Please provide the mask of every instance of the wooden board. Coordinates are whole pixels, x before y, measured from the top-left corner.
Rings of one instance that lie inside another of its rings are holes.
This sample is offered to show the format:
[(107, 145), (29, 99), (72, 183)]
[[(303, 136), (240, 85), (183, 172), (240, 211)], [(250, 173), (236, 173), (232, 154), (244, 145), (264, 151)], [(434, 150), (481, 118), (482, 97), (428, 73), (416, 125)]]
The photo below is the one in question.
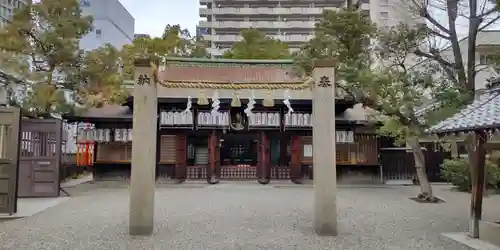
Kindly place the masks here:
[(164, 164), (176, 164), (177, 152), (177, 139), (176, 135), (162, 135), (160, 138), (160, 162)]

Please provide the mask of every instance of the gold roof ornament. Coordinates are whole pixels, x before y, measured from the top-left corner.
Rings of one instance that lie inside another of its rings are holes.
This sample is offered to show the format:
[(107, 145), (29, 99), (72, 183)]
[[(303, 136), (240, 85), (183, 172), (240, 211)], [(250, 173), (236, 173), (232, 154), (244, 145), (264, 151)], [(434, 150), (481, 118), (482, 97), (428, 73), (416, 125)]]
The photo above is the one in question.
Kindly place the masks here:
[(271, 91), (269, 90), (266, 97), (263, 101), (263, 103), (262, 103), (264, 107), (274, 107), (275, 103), (273, 98), (271, 96)]
[(236, 91), (232, 93), (234, 94), (233, 95), (231, 103), (231, 107), (241, 107), (241, 105), (242, 105), (239, 97)]
[(209, 102), (204, 90), (201, 90), (197, 100), (197, 104), (202, 106), (209, 105)]

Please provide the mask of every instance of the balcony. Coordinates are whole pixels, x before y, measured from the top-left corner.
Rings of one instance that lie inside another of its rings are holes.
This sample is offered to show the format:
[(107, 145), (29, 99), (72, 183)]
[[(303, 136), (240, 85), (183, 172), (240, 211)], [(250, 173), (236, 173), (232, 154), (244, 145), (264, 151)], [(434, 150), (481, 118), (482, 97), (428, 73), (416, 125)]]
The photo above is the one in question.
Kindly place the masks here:
[[(291, 35), (268, 35), (271, 37), (275, 39), (277, 39), (284, 42), (306, 42), (313, 38), (315, 36), (311, 35), (303, 35), (293, 34)], [(242, 37), (238, 35), (204, 35), (203, 38), (208, 41), (219, 42), (234, 42), (241, 41)]]
[[(199, 13), (202, 18), (208, 15), (321, 15), (324, 10), (334, 10), (339, 8), (333, 7), (303, 7), (281, 8), (271, 8), (267, 7), (253, 8), (240, 8), (229, 7), (225, 8), (211, 8), (213, 9), (201, 8), (199, 9)], [(369, 4), (363, 4), (362, 7), (363, 10), (369, 10)]]
[(294, 15), (292, 14), (301, 15), (321, 15), (325, 9), (337, 9), (332, 7), (330, 8), (211, 8), (213, 9), (201, 8), (199, 10), (200, 16), (205, 15)]
[(199, 26), (201, 28), (231, 28), (238, 29), (261, 28), (270, 28), (283, 29), (290, 28), (311, 29), (314, 27), (315, 21), (289, 21), (285, 22), (281, 21), (264, 21), (248, 22), (226, 21), (214, 22), (200, 21)]

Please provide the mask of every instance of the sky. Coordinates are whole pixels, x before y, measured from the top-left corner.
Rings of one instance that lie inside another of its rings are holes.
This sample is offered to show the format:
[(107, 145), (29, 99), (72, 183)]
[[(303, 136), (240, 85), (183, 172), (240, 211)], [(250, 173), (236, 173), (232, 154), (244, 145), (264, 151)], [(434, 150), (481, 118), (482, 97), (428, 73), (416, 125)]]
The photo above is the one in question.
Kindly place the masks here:
[[(200, 20), (199, 13), (199, 0), (119, 0), (135, 19), (135, 33), (140, 34), (149, 34), (153, 36), (161, 36), (166, 25), (169, 24), (173, 25), (178, 24), (183, 28), (187, 28), (193, 36), (196, 32), (196, 26)], [(459, 29), (460, 36), (465, 36), (467, 33), (467, 25), (461, 25), (459, 24), (457, 28)], [(439, 13), (436, 17), (441, 22), (447, 25), (446, 17), (443, 13)], [(500, 25), (498, 24), (491, 27), (490, 28), (498, 29)], [(466, 20), (460, 20), (459, 23), (460, 23)]]
[(199, 21), (199, 0), (119, 0), (135, 19), (135, 33), (140, 34), (144, 33), (154, 36), (161, 36), (166, 25), (169, 24), (173, 25), (178, 23), (183, 28), (187, 28), (193, 36), (196, 32), (196, 26)]

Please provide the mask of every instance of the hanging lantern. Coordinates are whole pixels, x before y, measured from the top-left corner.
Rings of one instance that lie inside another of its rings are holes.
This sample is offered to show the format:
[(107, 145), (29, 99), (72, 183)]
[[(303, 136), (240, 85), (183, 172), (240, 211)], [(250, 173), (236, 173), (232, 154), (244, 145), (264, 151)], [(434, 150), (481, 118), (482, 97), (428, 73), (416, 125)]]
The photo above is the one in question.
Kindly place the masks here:
[(271, 91), (269, 90), (266, 97), (263, 101), (263, 103), (262, 103), (264, 107), (274, 107), (275, 103), (274, 105), (274, 100), (271, 96)]
[(209, 103), (204, 91), (202, 91), (204, 90), (200, 91), (200, 94), (197, 101), (197, 104), (202, 106), (206, 105), (210, 104)]
[(233, 95), (231, 105), (231, 107), (241, 107), (241, 102), (236, 92), (234, 92)]

